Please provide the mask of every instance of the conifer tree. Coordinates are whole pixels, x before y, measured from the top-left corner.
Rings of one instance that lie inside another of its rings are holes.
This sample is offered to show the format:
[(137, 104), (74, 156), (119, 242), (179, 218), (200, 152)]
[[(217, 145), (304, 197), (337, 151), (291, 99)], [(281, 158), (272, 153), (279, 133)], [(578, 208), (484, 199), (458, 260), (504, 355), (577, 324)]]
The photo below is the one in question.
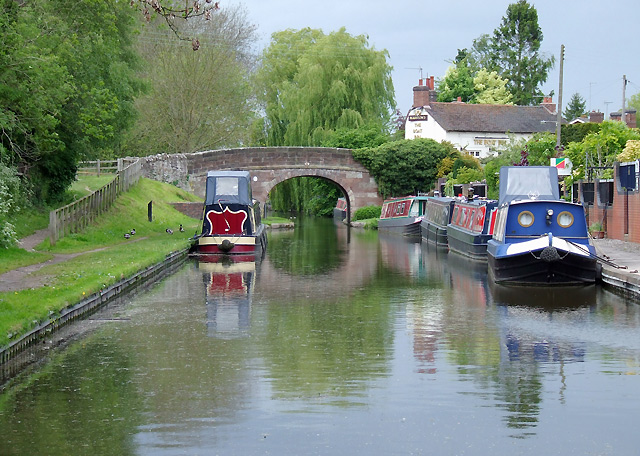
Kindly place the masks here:
[(585, 114), (586, 110), (586, 103), (584, 99), (577, 92), (572, 95), (566, 108), (563, 113), (564, 118), (568, 121), (571, 121)]
[(520, 0), (516, 3), (510, 4), (500, 26), (495, 29), (490, 44), (490, 69), (498, 72), (501, 77), (508, 80), (508, 86), (513, 96), (514, 103), (518, 105), (532, 105), (541, 94), (539, 86), (547, 80), (549, 70), (553, 67), (555, 60), (553, 56), (546, 58), (540, 54), (540, 46), (543, 39), (543, 34), (539, 26), (537, 10), (525, 0)]

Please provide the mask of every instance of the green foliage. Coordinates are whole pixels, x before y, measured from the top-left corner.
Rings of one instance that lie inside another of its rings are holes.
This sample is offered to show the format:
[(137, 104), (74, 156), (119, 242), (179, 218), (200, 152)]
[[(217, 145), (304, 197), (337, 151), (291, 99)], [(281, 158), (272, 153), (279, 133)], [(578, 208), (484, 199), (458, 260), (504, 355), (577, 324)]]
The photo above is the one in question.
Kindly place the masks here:
[(16, 168), (4, 165), (0, 160), (0, 248), (8, 248), (15, 245), (21, 228), (16, 226), (19, 222), (18, 214), (25, 209), (30, 207), (29, 196), (30, 198), (30, 191), (20, 179)]
[(516, 3), (512, 3), (508, 6), (506, 14), (502, 19), (500, 26), (494, 30), (489, 47), (490, 51), (489, 58), (490, 64), (489, 69), (497, 71), (501, 77), (508, 81), (508, 88), (513, 96), (513, 100), (516, 105), (530, 105), (535, 103), (535, 96), (541, 95), (539, 86), (547, 80), (549, 70), (553, 67), (555, 61), (554, 57), (546, 58), (540, 54), (540, 46), (543, 39), (543, 34), (538, 24), (538, 17), (537, 10), (525, 0), (520, 0)]
[(356, 129), (338, 129), (331, 134), (322, 144), (323, 147), (329, 147), (355, 149), (359, 149), (365, 147), (376, 147), (386, 142), (390, 141), (390, 136), (386, 133), (382, 127), (374, 124), (370, 124)]
[(460, 95), (463, 101), (477, 103), (531, 105), (535, 102), (534, 96), (541, 95), (539, 88), (546, 80), (555, 60), (553, 56), (549, 58), (542, 56), (539, 51), (543, 35), (538, 23), (538, 16), (535, 7), (523, 0), (509, 5), (499, 27), (494, 30), (493, 35), (484, 34), (474, 40), (471, 49), (459, 49), (455, 60), (456, 66), (449, 69), (439, 88), (445, 95), (439, 96), (438, 101), (453, 101)]
[(617, 156), (617, 161), (622, 162), (629, 162), (634, 161), (640, 158), (640, 140), (627, 140), (625, 147), (622, 153)]
[(554, 133), (544, 132), (534, 134), (527, 142), (525, 148), (527, 152), (527, 158), (531, 166), (549, 166), (551, 158), (555, 157), (558, 153), (555, 148), (557, 139)]
[(577, 92), (572, 95), (566, 108), (563, 113), (564, 118), (568, 121), (571, 121), (585, 114), (587, 109), (585, 99)]
[(588, 134), (599, 132), (602, 124), (587, 122), (589, 123), (565, 124), (561, 125), (561, 144), (565, 147), (572, 142), (581, 142)]
[(439, 143), (430, 139), (415, 139), (390, 142), (374, 148), (367, 148), (353, 151), (354, 158), (362, 163), (372, 174), (376, 180), (380, 191), (385, 197), (392, 196), (401, 196), (419, 192), (427, 192), (432, 189), (436, 178), (438, 167), (442, 159), (455, 155), (455, 150), (449, 143)]
[(353, 37), (343, 29), (325, 36), (321, 31), (306, 28), (298, 31), (289, 30), (273, 34), (271, 44), (264, 52), (261, 67), (255, 79), (265, 108), (266, 118), (262, 130), (266, 132), (265, 144), (274, 146), (283, 145), (319, 145), (328, 140), (336, 129), (355, 129), (371, 122), (380, 125), (388, 125), (394, 101), (391, 68), (387, 62), (388, 53), (370, 48), (365, 36)]
[(189, 153), (207, 150), (239, 146), (248, 143), (252, 136), (260, 137), (258, 132), (251, 129), (256, 116), (254, 99), (248, 73), (255, 62), (248, 55), (249, 49), (256, 40), (255, 27), (249, 23), (245, 13), (240, 7), (226, 7), (215, 14), (207, 24), (208, 34), (200, 37), (201, 48), (195, 53), (190, 47), (177, 46), (171, 32), (152, 24), (145, 27), (139, 42), (139, 52), (144, 58), (150, 90), (135, 102), (140, 115), (127, 138), (126, 154), (141, 156), (160, 153)]
[(507, 80), (501, 78), (496, 71), (490, 71), (482, 67), (476, 74), (473, 80), (475, 94), (473, 102), (480, 104), (512, 104), (513, 97), (507, 87)]
[(461, 155), (454, 160), (451, 172), (453, 177), (456, 178), (458, 177), (458, 170), (465, 168), (468, 170), (481, 170), (481, 165), (478, 159), (472, 156), (464, 154), (459, 154)]
[(480, 169), (462, 167), (457, 170), (457, 174), (455, 180), (455, 184), (465, 184), (473, 182), (481, 182), (484, 178), (484, 172)]
[(640, 139), (640, 132), (636, 129), (629, 129), (625, 123), (621, 122), (607, 121), (602, 123), (599, 131), (586, 135), (582, 142), (578, 143), (574, 142), (569, 144), (564, 153), (571, 159), (573, 166), (573, 175), (574, 179), (589, 177), (603, 178), (612, 175), (610, 170), (606, 173), (600, 169), (595, 170), (592, 174), (588, 173), (588, 167), (612, 167), (618, 156), (623, 150), (628, 140), (636, 140)]
[(331, 216), (337, 200), (341, 195), (340, 190), (332, 183), (325, 179), (313, 177), (301, 177), (287, 180), (282, 182), (272, 189), (269, 196), (271, 206), (274, 211), (288, 213), (292, 212), (325, 217)]
[(0, 43), (0, 66), (3, 70), (0, 79), (0, 127), (4, 133), (1, 139), (3, 162), (25, 171), (25, 176), (34, 183), (35, 198), (56, 202), (75, 176), (75, 163), (81, 157), (93, 158), (99, 155), (111, 155), (121, 144), (121, 134), (128, 127), (133, 116), (133, 99), (140, 85), (134, 74), (136, 59), (131, 47), (134, 23), (132, 10), (127, 3), (114, 0), (44, 0), (37, 2), (3, 2), (0, 8), (0, 27), (3, 31), (3, 39)]
[(366, 206), (356, 210), (353, 216), (352, 220), (354, 221), (372, 219), (376, 219), (380, 217), (381, 213), (381, 206)]
[(630, 97), (626, 106), (630, 109), (635, 109), (636, 111), (640, 111), (640, 92), (638, 92)]
[(9, 222), (14, 200), (15, 187), (19, 187), (19, 182), (14, 173), (14, 169), (8, 168), (0, 163), (0, 248), (7, 248), (13, 246), (16, 242), (16, 236), (13, 224)]
[(462, 102), (469, 102), (473, 99), (475, 91), (473, 76), (464, 61), (456, 66), (450, 66), (447, 70), (444, 78), (438, 83), (438, 102), (449, 102), (456, 101), (459, 96)]

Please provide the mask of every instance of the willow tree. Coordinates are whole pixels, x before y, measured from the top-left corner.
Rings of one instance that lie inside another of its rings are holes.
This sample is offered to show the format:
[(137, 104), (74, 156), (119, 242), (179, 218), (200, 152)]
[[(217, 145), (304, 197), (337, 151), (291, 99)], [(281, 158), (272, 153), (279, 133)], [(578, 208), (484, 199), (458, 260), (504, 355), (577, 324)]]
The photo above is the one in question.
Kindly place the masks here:
[(268, 145), (320, 145), (335, 129), (354, 129), (370, 123), (385, 125), (389, 122), (394, 104), (394, 94), (391, 76), (391, 67), (387, 62), (388, 54), (386, 50), (379, 51), (369, 46), (366, 36), (352, 36), (343, 28), (326, 36), (320, 30), (304, 29), (299, 31), (289, 30), (272, 35), (272, 42), (263, 55), (262, 64), (256, 79), (260, 85), (261, 98), (265, 104), (265, 129)]

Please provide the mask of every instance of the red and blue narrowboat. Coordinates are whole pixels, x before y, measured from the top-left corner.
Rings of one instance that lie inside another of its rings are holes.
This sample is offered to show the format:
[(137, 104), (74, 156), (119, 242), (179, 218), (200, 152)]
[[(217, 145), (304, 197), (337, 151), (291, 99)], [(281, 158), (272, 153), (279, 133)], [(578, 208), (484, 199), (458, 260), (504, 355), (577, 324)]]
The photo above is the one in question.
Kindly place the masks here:
[(450, 252), (451, 251), (479, 261), (486, 261), (487, 257), (487, 248), (488, 242), (492, 237), (493, 228), (495, 223), (495, 210), (498, 204), (497, 200), (491, 200), (475, 198), (469, 198), (467, 199), (457, 199), (454, 204), (450, 223), (449, 223), (447, 232)]
[(203, 255), (260, 256), (266, 250), (267, 240), (265, 226), (261, 223), (260, 204), (252, 198), (250, 174), (246, 171), (211, 171), (207, 174), (202, 233), (194, 238), (192, 253)]
[(423, 240), (438, 247), (448, 247), (448, 239), (447, 230), (453, 213), (453, 209), (455, 202), (455, 198), (435, 196), (428, 199), (426, 207), (426, 212), (424, 217), (421, 222), (421, 235)]
[(427, 202), (430, 197), (424, 196), (405, 196), (407, 197), (394, 198), (384, 201), (378, 223), (378, 230), (410, 237), (415, 237), (420, 238), (421, 234), (420, 224), (425, 215)]
[(488, 250), (489, 273), (497, 283), (532, 285), (570, 285), (594, 283), (597, 277), (597, 265), (596, 252), (588, 233), (584, 209), (582, 205), (560, 199), (556, 167), (530, 166), (526, 167), (503, 167), (500, 171), (500, 196), (493, 238), (489, 241)]

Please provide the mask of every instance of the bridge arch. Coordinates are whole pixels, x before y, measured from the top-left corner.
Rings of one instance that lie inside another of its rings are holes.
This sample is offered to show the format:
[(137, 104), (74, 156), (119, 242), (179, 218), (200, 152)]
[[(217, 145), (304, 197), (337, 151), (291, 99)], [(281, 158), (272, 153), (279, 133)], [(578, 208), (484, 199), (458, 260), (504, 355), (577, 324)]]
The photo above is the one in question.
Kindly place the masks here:
[(252, 189), (254, 197), (263, 203), (267, 200), (269, 192), (278, 184), (286, 180), (297, 177), (317, 177), (326, 179), (336, 184), (346, 197), (350, 216), (359, 208), (369, 205), (381, 205), (382, 201), (376, 182), (367, 169), (354, 159), (350, 149), (310, 147), (257, 147), (205, 151), (192, 154), (163, 154), (144, 158), (143, 169), (144, 176), (163, 181), (176, 183), (181, 187), (203, 197), (205, 192), (206, 173), (211, 170), (248, 170), (252, 176)]

